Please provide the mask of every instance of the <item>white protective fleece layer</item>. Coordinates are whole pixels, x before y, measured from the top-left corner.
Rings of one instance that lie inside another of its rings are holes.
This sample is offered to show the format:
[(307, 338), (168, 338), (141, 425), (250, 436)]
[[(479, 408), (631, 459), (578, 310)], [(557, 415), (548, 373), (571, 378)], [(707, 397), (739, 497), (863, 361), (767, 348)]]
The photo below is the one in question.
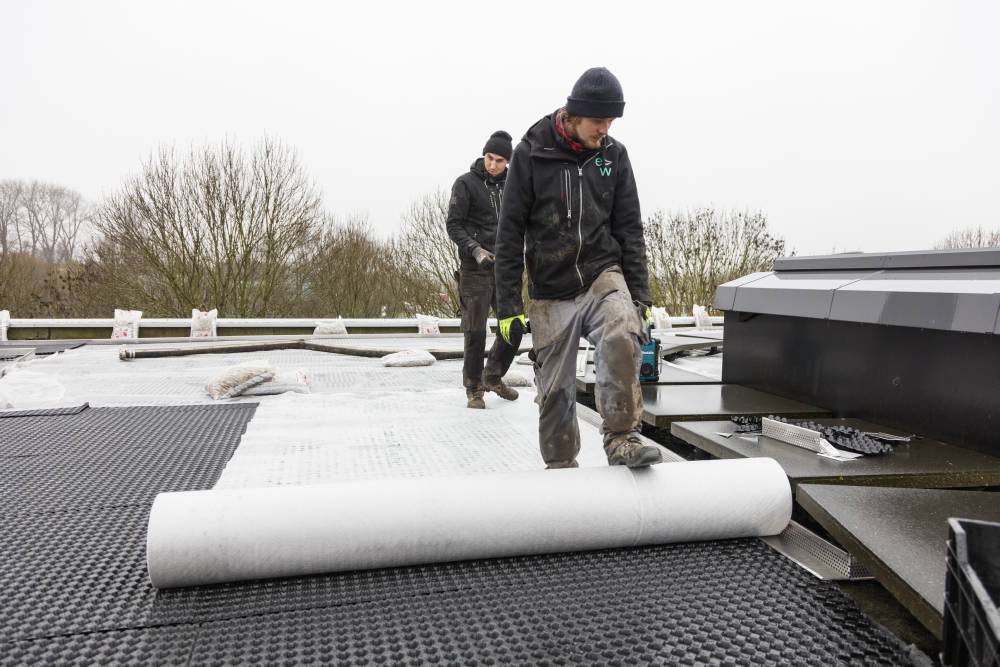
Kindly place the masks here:
[(243, 580), (486, 558), (778, 534), (789, 522), (792, 506), (790, 487), (783, 469), (771, 458), (666, 463), (636, 471), (621, 467), (540, 470), (433, 478), (377, 479), (326, 485), (176, 492), (159, 494), (152, 507), (147, 536), (147, 558), (150, 580), (158, 588), (202, 585)]

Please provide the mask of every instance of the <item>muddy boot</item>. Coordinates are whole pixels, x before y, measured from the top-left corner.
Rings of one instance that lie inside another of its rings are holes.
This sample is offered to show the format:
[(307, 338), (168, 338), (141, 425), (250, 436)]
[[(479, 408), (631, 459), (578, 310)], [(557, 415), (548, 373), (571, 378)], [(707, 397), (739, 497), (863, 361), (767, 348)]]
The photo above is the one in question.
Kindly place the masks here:
[(500, 378), (487, 378), (485, 381), (485, 386), (486, 390), (494, 392), (503, 399), (510, 401), (516, 400), (519, 395), (517, 391), (508, 385), (504, 384)]
[(485, 409), (485, 403), (483, 397), (484, 391), (481, 389), (471, 390), (473, 389), (467, 389), (467, 399), (468, 397), (467, 407), (477, 409)]
[(630, 468), (638, 468), (645, 467), (662, 462), (662, 453), (658, 447), (643, 443), (637, 435), (630, 435), (620, 440), (607, 454), (609, 465), (624, 465)]

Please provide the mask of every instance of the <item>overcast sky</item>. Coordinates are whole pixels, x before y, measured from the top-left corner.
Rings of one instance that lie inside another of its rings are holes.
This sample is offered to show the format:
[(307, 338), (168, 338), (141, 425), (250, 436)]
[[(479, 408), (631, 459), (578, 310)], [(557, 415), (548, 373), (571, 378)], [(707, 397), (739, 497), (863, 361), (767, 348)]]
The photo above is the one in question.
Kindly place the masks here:
[(295, 148), (333, 214), (367, 213), (374, 228), (390, 234), (413, 198), (450, 185), (470, 164), (493, 129), (507, 129), (517, 140), (535, 120), (562, 105), (577, 76), (590, 66), (606, 65), (622, 81), (627, 107), (611, 133), (630, 150), (644, 213), (708, 206), (762, 209), (777, 233), (802, 255), (847, 250), (904, 250), (928, 247), (955, 228), (978, 225), (1000, 228), (1000, 2), (802, 2), (419, 2), (70, 2), (0, 1), (0, 178), (39, 179), (73, 187), (95, 201), (114, 190), (159, 146), (275, 137)]

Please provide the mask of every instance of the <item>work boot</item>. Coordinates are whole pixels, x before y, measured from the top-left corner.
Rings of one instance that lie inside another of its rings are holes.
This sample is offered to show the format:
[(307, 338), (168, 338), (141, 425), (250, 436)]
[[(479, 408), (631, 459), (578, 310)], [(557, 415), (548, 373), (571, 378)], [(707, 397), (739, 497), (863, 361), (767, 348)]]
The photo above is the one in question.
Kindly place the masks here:
[(504, 383), (500, 378), (487, 378), (485, 381), (485, 386), (486, 390), (494, 392), (503, 399), (510, 401), (516, 400), (519, 395), (517, 391)]
[(547, 465), (545, 469), (559, 469), (574, 468), (578, 468), (579, 466), (578, 462), (575, 460), (567, 462), (554, 462)]
[(467, 388), (467, 407), (477, 409), (485, 409), (485, 403), (483, 397), (484, 391), (481, 389), (472, 390)]
[(632, 435), (621, 440), (607, 456), (609, 465), (624, 465), (630, 468), (638, 468), (645, 467), (662, 462), (662, 454), (659, 448), (653, 445), (644, 444), (638, 436)]

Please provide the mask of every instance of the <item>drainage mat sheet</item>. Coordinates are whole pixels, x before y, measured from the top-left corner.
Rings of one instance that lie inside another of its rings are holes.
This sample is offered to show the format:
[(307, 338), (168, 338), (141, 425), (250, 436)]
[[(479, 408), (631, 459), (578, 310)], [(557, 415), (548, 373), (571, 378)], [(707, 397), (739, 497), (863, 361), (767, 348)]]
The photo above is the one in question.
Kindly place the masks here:
[(257, 406), (252, 404), (212, 406), (97, 408), (70, 415), (0, 419), (0, 517), (9, 514), (118, 506), (134, 504), (148, 505), (158, 492), (211, 488), (235, 449)]
[[(346, 663), (621, 663), (695, 664), (718, 661), (788, 664), (909, 664), (910, 656), (897, 641), (872, 624), (839, 589), (814, 579), (757, 540), (749, 539), (470, 561), (155, 591), (146, 570), (146, 531), (152, 495), (159, 491), (212, 488), (255, 406), (237, 405), (89, 409), (74, 415), (28, 416), (0, 421), (0, 487), (11, 502), (0, 508), (0, 586), (6, 601), (0, 608), (0, 664), (97, 663), (201, 664)], [(50, 473), (35, 464), (44, 460), (62, 474)], [(39, 501), (32, 505), (32, 484)]]
[[(134, 498), (100, 498), (100, 485), (94, 501), (0, 514), (0, 587), (6, 598), (0, 609), (0, 664), (78, 663), (227, 664), (330, 661), (340, 663), (648, 663), (677, 664), (732, 660), (783, 664), (909, 664), (909, 653), (872, 623), (835, 587), (816, 580), (756, 540), (750, 539), (461, 562), (155, 591), (146, 572), (145, 538), (150, 503)], [(184, 420), (197, 421), (204, 431), (225, 431), (229, 442), (203, 442), (203, 450), (233, 446), (245, 426), (232, 413), (248, 419), (251, 408), (239, 406), (95, 409), (75, 415), (10, 419), (0, 426), (0, 441), (34, 457), (71, 460), (76, 467), (106, 467), (114, 452), (142, 448), (169, 453), (144, 474), (151, 489), (177, 488), (178, 469), (191, 465), (185, 457), (171, 458), (172, 443), (126, 430), (147, 421), (150, 431), (169, 431)], [(208, 456), (200, 483), (207, 489), (222, 469), (224, 457)], [(42, 448), (21, 425), (30, 422), (50, 445)], [(116, 429), (132, 438), (99, 437)], [(103, 463), (88, 463), (87, 451)], [(89, 441), (73, 441), (93, 431)], [(39, 485), (60, 483), (56, 476)]]
[(15, 593), (0, 610), (0, 664), (20, 664), (52, 655), (68, 662), (94, 664), (99, 656), (118, 656), (141, 662), (181, 661), (188, 646), (192, 664), (229, 664), (325, 661), (341, 663), (547, 663), (694, 664), (728, 660), (780, 664), (910, 664), (906, 650), (864, 617), (835, 586), (816, 580), (755, 539), (464, 562), (155, 592), (146, 579), (143, 546), (144, 511), (128, 507), (97, 512), (47, 514), (31, 525), (21, 516), (4, 539), (14, 543), (0, 569), (0, 586)]

